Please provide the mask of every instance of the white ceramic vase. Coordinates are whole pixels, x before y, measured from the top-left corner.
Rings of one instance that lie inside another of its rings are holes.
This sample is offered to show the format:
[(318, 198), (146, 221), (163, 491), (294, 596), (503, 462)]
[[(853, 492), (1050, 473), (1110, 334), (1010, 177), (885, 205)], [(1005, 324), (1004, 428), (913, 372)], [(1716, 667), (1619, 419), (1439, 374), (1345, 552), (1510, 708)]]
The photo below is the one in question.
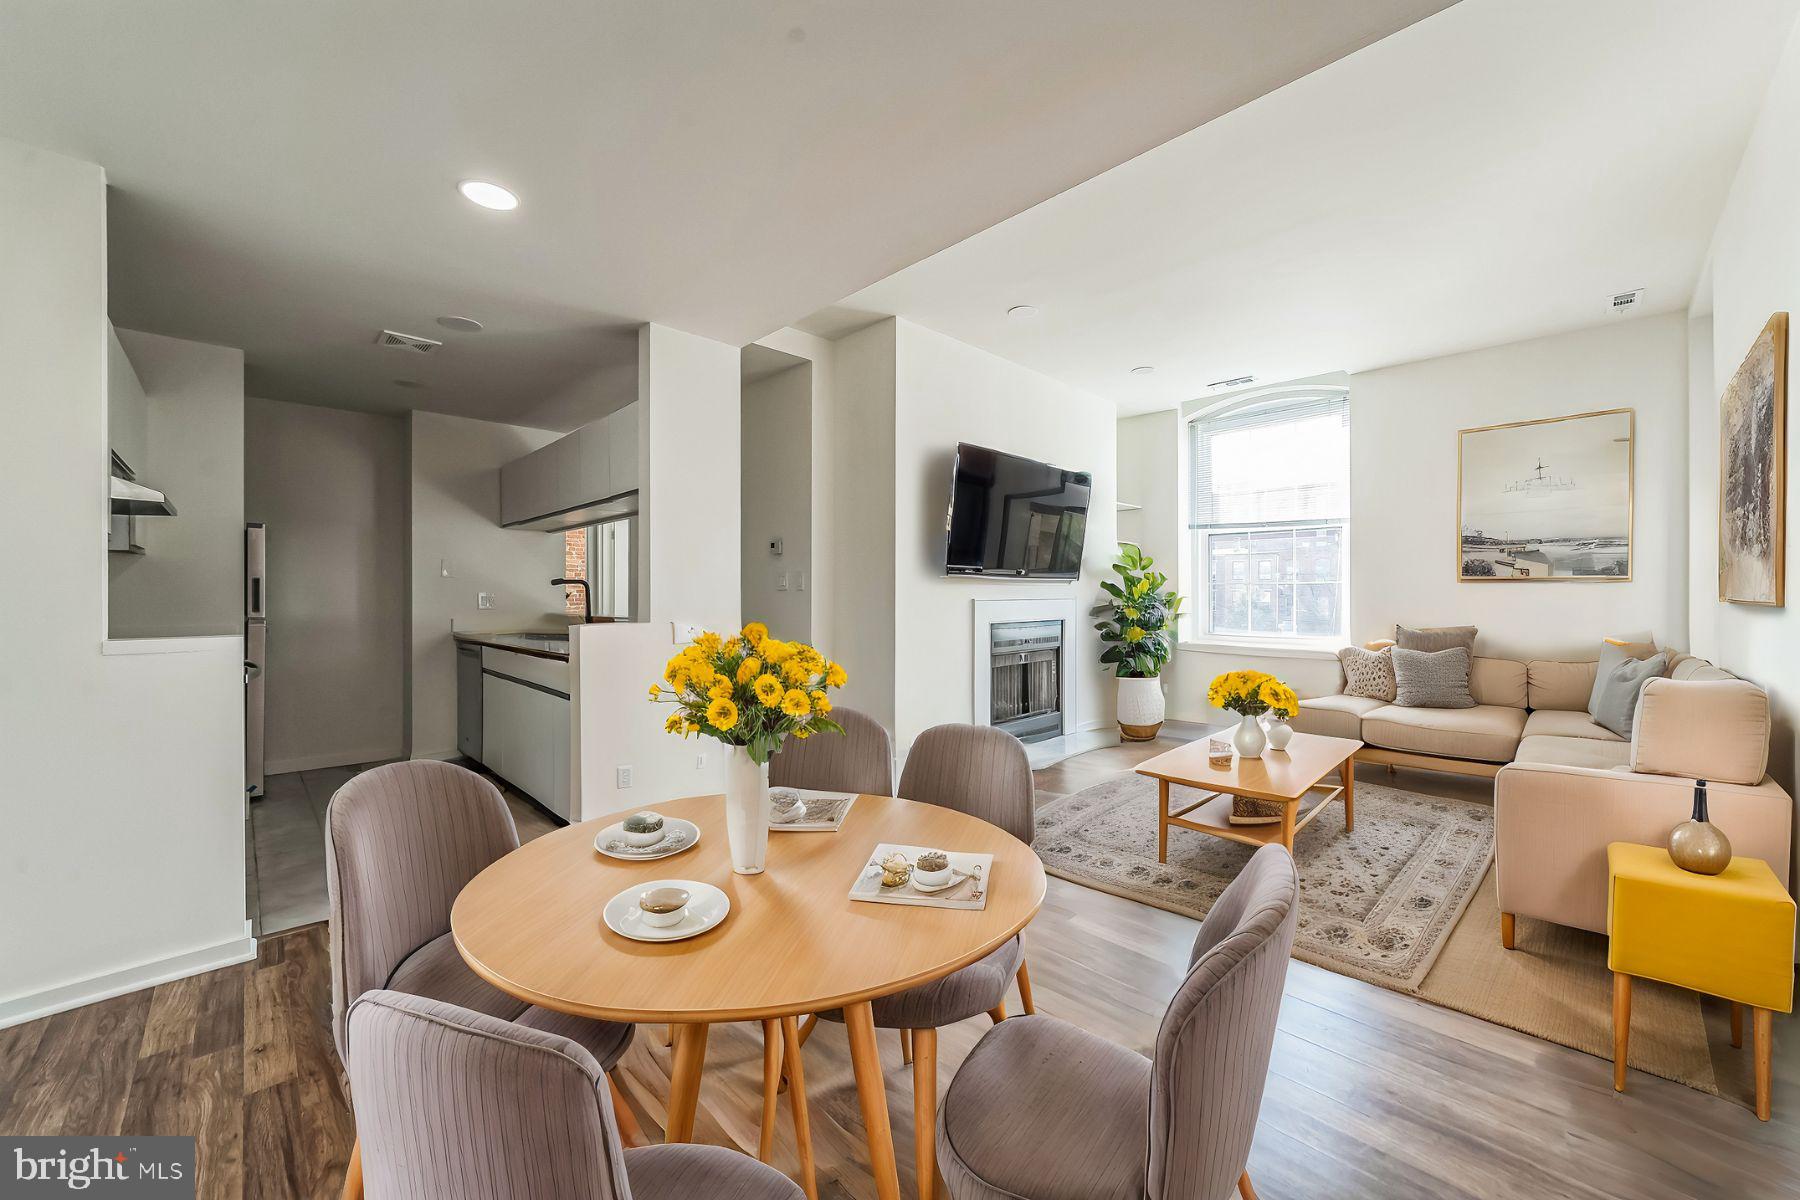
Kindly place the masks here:
[(734, 872), (749, 875), (761, 873), (765, 867), (770, 815), (768, 765), (754, 762), (744, 747), (732, 746), (728, 753), (725, 801), (729, 852)]
[(1264, 719), (1265, 734), (1269, 749), (1280, 752), (1285, 751), (1295, 731), (1285, 718), (1269, 715)]
[(1123, 739), (1129, 741), (1148, 741), (1156, 736), (1165, 717), (1165, 703), (1159, 677), (1118, 677), (1117, 682), (1117, 719)]
[(1244, 714), (1232, 738), (1233, 748), (1240, 758), (1260, 758), (1268, 744), (1268, 740), (1256, 715)]

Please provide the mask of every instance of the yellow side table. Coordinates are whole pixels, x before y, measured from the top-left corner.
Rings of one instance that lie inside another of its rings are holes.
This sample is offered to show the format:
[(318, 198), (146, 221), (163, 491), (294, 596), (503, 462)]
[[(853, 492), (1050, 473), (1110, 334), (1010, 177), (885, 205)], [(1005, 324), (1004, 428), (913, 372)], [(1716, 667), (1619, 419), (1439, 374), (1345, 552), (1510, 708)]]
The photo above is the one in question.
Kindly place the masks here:
[(1719, 876), (1696, 875), (1676, 867), (1665, 848), (1615, 842), (1609, 845), (1609, 966), (1613, 972), (1614, 1089), (1624, 1091), (1632, 979), (1639, 976), (1731, 1000), (1733, 1046), (1741, 1046), (1741, 1005), (1753, 1009), (1757, 1116), (1769, 1120), (1772, 1058), (1772, 1013), (1793, 1011), (1795, 903), (1764, 860), (1736, 857)]

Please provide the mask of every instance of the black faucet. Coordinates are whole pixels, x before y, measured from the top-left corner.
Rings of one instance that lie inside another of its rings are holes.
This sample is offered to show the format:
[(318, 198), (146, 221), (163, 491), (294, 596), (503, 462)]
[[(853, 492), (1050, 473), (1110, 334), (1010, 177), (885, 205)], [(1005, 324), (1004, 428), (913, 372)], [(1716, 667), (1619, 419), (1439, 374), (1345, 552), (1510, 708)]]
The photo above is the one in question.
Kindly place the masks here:
[(584, 623), (592, 623), (593, 617), (591, 594), (588, 582), (584, 579), (572, 578), (556, 578), (551, 581), (553, 586), (579, 586), (582, 590), (582, 594), (584, 609)]

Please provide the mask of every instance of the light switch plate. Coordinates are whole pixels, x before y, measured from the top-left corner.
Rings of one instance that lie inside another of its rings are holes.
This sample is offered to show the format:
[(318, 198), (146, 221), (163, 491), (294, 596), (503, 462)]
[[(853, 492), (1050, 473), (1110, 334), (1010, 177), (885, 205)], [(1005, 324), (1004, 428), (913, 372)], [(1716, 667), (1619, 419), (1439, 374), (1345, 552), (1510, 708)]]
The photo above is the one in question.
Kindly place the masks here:
[(672, 622), (672, 637), (675, 644), (680, 645), (694, 642), (704, 632), (701, 626), (687, 622)]
[(621, 765), (616, 768), (616, 788), (621, 789), (628, 789), (632, 787), (633, 781), (633, 768), (629, 765)]

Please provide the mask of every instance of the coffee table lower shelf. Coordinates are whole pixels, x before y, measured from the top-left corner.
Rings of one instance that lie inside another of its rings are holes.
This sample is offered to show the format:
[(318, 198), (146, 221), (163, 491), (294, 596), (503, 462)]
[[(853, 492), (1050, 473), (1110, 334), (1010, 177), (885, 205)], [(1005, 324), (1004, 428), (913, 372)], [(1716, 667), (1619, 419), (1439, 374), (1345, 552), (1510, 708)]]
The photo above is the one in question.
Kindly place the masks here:
[(1229, 823), (1234, 796), (1224, 792), (1212, 792), (1205, 798), (1173, 811), (1169, 808), (1171, 788), (1169, 781), (1159, 779), (1159, 862), (1167, 862), (1167, 829), (1173, 827), (1194, 831), (1257, 847), (1278, 842), (1293, 851), (1295, 837), (1332, 802), (1341, 798), (1347, 789), (1342, 785), (1318, 785), (1299, 800), (1284, 805), (1287, 811), (1282, 820), (1250, 825)]

